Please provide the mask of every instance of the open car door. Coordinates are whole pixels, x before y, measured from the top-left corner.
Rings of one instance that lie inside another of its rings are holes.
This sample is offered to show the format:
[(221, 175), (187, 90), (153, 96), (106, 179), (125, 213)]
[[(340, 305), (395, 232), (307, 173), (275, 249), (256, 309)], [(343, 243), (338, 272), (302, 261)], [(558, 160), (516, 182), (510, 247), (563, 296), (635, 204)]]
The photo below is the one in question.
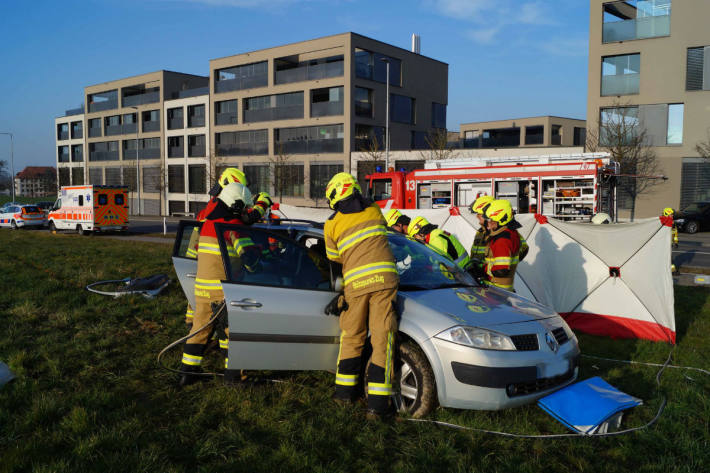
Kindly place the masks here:
[[(306, 247), (287, 237), (261, 228), (218, 224), (217, 232), (227, 279), (222, 284), (228, 311), (229, 335), (229, 369), (308, 370), (323, 370), (334, 369), (337, 359), (340, 332), (338, 318), (324, 315), (324, 308), (336, 294), (332, 289), (330, 266), (324, 251)], [(240, 239), (236, 257), (230, 257), (227, 250), (228, 242), (235, 238)]]
[(197, 270), (197, 255), (195, 246), (199, 238), (199, 233), (202, 223), (195, 221), (180, 221), (173, 250), (172, 259), (177, 276), (181, 286), (188, 301), (194, 309), (195, 303), (194, 287)]

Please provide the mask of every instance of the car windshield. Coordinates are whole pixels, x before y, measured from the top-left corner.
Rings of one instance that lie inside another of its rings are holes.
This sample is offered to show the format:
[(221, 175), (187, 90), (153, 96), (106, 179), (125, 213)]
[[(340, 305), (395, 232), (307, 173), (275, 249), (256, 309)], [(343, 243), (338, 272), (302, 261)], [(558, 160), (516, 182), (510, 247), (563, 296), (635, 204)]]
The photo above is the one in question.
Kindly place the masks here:
[(683, 214), (684, 213), (699, 213), (705, 211), (710, 205), (706, 202), (697, 202), (689, 205), (682, 209)]
[(22, 208), (22, 212), (25, 213), (37, 213), (41, 212), (39, 208), (36, 206), (25, 206)]
[(455, 265), (452, 261), (423, 244), (398, 233), (388, 233), (388, 239), (397, 265), (400, 278), (400, 290), (415, 290), (432, 289), (448, 287), (473, 286), (478, 285), (472, 277)]

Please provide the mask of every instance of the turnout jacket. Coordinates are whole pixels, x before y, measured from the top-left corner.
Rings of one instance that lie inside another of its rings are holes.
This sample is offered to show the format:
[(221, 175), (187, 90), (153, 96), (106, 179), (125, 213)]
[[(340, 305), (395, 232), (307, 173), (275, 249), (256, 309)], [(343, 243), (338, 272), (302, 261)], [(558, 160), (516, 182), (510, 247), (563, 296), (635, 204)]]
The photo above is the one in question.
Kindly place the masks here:
[(427, 233), (425, 239), (426, 243), (438, 252), (450, 259), (458, 266), (462, 269), (467, 269), (470, 259), (468, 254), (463, 246), (455, 235), (435, 227)]
[(484, 226), (481, 226), (477, 231), (474, 238), (470, 253), (470, 257), (477, 260), (484, 261), (487, 249), (487, 241), (488, 233)]
[(487, 284), (512, 291), (514, 279), (515, 271), (521, 257), (521, 238), (517, 230), (503, 226), (494, 231), (490, 232), (485, 260), (485, 271), (488, 278)]
[(324, 231), (327, 258), (341, 264), (344, 282), (344, 291), (346, 296), (357, 296), (385, 289), (397, 288), (399, 279), (393, 255), (386, 236), (386, 223), (379, 207), (364, 200), (358, 200), (342, 209), (340, 205), (333, 215), (325, 222)]

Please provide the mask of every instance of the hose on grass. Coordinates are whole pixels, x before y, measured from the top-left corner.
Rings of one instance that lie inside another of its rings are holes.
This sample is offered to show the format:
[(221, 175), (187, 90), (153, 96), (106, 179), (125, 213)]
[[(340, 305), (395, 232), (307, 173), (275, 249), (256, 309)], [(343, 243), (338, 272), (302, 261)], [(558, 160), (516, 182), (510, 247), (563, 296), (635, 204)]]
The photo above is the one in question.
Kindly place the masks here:
[[(647, 366), (660, 367), (664, 366), (663, 364), (655, 363), (633, 361), (631, 360), (622, 360), (582, 354), (581, 356), (587, 358), (599, 360), (615, 362), (629, 364), (642, 365)], [(691, 370), (697, 371), (706, 375), (710, 375), (710, 371), (701, 368), (686, 366), (671, 365), (667, 365), (664, 367), (669, 368)]]
[[(467, 427), (447, 422), (423, 419), (406, 419), (411, 422), (427, 423), (459, 430), (489, 434), (513, 438), (530, 439), (545, 439), (606, 437), (618, 436), (646, 429), (650, 427), (656, 423), (662, 414), (667, 404), (667, 397), (663, 395), (660, 405), (656, 414), (649, 422), (641, 426), (635, 427), (614, 432), (610, 432), (590, 435), (582, 433), (560, 434), (520, 434)], [(675, 346), (669, 352), (666, 362), (662, 364), (660, 369), (657, 373), (655, 378), (657, 386), (657, 390), (660, 390), (660, 379), (663, 372), (669, 365)], [(617, 360), (609, 359), (612, 361), (624, 362), (624, 360)]]

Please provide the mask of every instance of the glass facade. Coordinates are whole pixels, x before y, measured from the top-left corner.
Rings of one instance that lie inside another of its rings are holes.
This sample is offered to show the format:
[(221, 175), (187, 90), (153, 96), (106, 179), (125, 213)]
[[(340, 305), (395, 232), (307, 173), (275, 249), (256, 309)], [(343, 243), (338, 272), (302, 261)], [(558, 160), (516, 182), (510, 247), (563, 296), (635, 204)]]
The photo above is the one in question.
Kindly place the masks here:
[(668, 104), (667, 135), (667, 145), (679, 145), (683, 143), (683, 128), (684, 104)]
[(311, 90), (311, 117), (332, 116), (343, 115), (344, 111), (344, 87), (342, 86), (317, 89)]
[(66, 163), (70, 162), (70, 159), (69, 146), (59, 146), (58, 149), (58, 162), (62, 163)]
[(266, 87), (268, 84), (268, 65), (267, 61), (254, 63), (217, 70), (215, 76), (215, 93), (225, 92), (260, 87)]
[(299, 118), (303, 118), (304, 114), (304, 92), (289, 93), (247, 98), (244, 100), (243, 121), (245, 123)]
[(71, 161), (74, 162), (83, 162), (83, 145), (79, 144), (80, 145), (72, 145), (71, 148)]
[(432, 102), (432, 122), (431, 124), (432, 128), (442, 129), (446, 129), (446, 113), (447, 105), (443, 104)]
[(344, 131), (344, 127), (342, 123), (337, 125), (331, 125), (289, 128), (283, 128), (274, 130), (275, 149), (287, 154), (330, 153), (343, 153)]
[(185, 174), (183, 165), (168, 165), (168, 192), (173, 193), (185, 193)]
[(188, 168), (188, 187), (189, 193), (196, 193), (203, 194), (207, 192), (206, 185), (206, 165), (189, 165)]
[(372, 118), (374, 110), (373, 107), (373, 90), (368, 88), (359, 87), (355, 87), (354, 91), (355, 111), (355, 115), (361, 117)]
[(601, 96), (639, 94), (640, 74), (640, 54), (631, 54), (629, 55), (611, 56), (602, 58), (602, 69), (601, 92)]
[(160, 131), (160, 114), (159, 110), (151, 110), (142, 112), (142, 132), (149, 132)]
[(309, 191), (311, 199), (323, 199), (327, 184), (332, 177), (339, 172), (343, 172), (344, 168), (343, 164), (311, 164), (309, 178), (310, 186)]
[(189, 135), (188, 138), (188, 157), (204, 157), (206, 154), (205, 139), (205, 135)]
[(167, 113), (168, 121), (168, 130), (176, 129), (180, 129), (184, 128), (183, 115), (183, 107), (178, 107), (176, 108), (172, 108), (168, 109)]
[(603, 24), (602, 39), (604, 43), (650, 38), (670, 35), (671, 0), (623, 0), (603, 3)]
[(224, 101), (215, 102), (215, 124), (218, 125), (238, 124), (237, 113), (237, 100), (228, 100)]
[(265, 129), (261, 130), (253, 130), (237, 132), (215, 133), (216, 152), (217, 156), (235, 156), (264, 155), (268, 154), (268, 130)]
[(295, 164), (287, 163), (273, 163), (272, 168), (274, 180), (274, 193), (279, 196), (304, 197), (304, 164)]
[(376, 81), (386, 84), (387, 64), (385, 60), (389, 61), (389, 65), (390, 85), (401, 86), (401, 60), (386, 56), (382, 54), (358, 48), (355, 48), (355, 69), (356, 77)]
[(344, 72), (344, 55), (338, 55), (325, 58), (313, 59), (306, 61), (300, 61), (287, 58), (278, 58), (274, 60), (275, 70), (274, 84), (282, 84), (310, 80), (317, 80), (326, 78), (343, 76)]
[(83, 136), (83, 122), (79, 121), (76, 121), (71, 123), (71, 139), (81, 139)]
[(416, 124), (415, 114), (416, 112), (415, 105), (415, 99), (405, 96), (394, 94), (390, 94), (390, 121), (395, 122), (409, 124)]
[(259, 165), (245, 165), (243, 169), (249, 183), (249, 188), (253, 195), (259, 192), (265, 191), (268, 192), (270, 188), (271, 176), (270, 166), (267, 164), (261, 164)]
[(118, 141), (109, 141), (107, 142), (89, 143), (89, 161), (110, 161), (119, 160), (119, 148)]
[(168, 138), (168, 158), (184, 158), (184, 138), (181, 136), (173, 136)]
[(544, 142), (544, 125), (537, 125), (535, 126), (525, 126), (525, 145), (542, 145)]
[(198, 105), (191, 105), (187, 107), (188, 117), (188, 127), (201, 127), (205, 126), (205, 105), (202, 104)]

